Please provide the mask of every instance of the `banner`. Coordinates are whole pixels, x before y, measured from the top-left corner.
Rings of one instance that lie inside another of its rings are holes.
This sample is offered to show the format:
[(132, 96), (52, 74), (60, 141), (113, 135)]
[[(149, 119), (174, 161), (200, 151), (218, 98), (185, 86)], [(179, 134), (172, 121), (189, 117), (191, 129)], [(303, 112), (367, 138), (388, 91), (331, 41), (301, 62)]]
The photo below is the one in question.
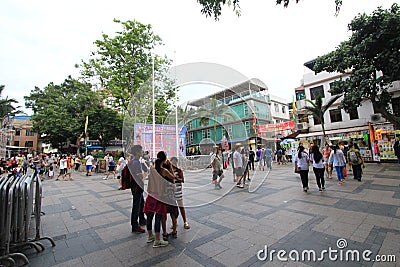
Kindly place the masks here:
[[(164, 151), (169, 158), (173, 156), (186, 157), (186, 128), (185, 126), (178, 128), (178, 136), (176, 136), (176, 125), (167, 125), (155, 124), (155, 152), (156, 154), (160, 151)], [(156, 158), (156, 155), (153, 155), (153, 124), (134, 124), (134, 139), (133, 143), (136, 145), (140, 145), (143, 147), (143, 151), (149, 151), (150, 157), (152, 158)], [(177, 151), (177, 144), (176, 139), (178, 138), (179, 151)]]
[(295, 126), (294, 120), (290, 120), (292, 121), (288, 121), (274, 124), (258, 125), (260, 134), (261, 133), (266, 132), (273, 132), (287, 130), (292, 130), (296, 127)]

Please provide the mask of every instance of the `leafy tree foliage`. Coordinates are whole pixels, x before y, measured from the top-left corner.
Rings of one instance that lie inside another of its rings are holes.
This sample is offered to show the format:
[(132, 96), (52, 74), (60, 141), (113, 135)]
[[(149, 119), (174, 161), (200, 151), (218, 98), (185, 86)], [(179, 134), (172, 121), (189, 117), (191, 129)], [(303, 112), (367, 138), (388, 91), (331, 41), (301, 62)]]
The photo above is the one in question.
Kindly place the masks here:
[(88, 129), (91, 139), (98, 139), (104, 144), (115, 137), (119, 137), (121, 132), (122, 120), (117, 112), (106, 107), (96, 93), (91, 90), (91, 85), (87, 83), (81, 82), (69, 76), (63, 83), (57, 85), (52, 82), (42, 89), (36, 87), (31, 92), (29, 96), (25, 97), (26, 102), (25, 105), (33, 110), (32, 120), (34, 130), (38, 132), (43, 138), (45, 143), (50, 143), (53, 147), (62, 149), (64, 143), (75, 143), (77, 138), (83, 134), (86, 116), (90, 117)]
[(23, 113), (21, 112), (23, 111), (19, 110), (20, 106), (14, 106), (18, 104), (18, 101), (14, 99), (9, 99), (7, 95), (4, 99), (2, 96), (2, 93), (5, 87), (5, 85), (0, 85), (0, 118), (1, 120), (5, 118), (7, 116), (13, 116), (19, 113)]
[[(202, 5), (201, 13), (205, 14), (208, 18), (208, 16), (212, 17), (213, 15), (215, 20), (218, 20), (221, 15), (221, 11), (223, 6), (226, 5), (232, 6), (233, 10), (238, 16), (241, 14), (241, 10), (239, 4), (239, 0), (198, 0), (196, 1)], [(276, 4), (283, 4), (285, 8), (289, 6), (290, 0), (276, 0)], [(342, 0), (335, 0), (336, 6), (336, 14), (338, 13), (342, 4)], [(291, 0), (293, 1), (291, 2), (296, 1), (297, 4), (300, 0)]]
[(87, 62), (83, 62), (81, 74), (90, 82), (96, 84), (102, 89), (99, 91), (104, 99), (107, 100), (112, 107), (121, 112), (130, 112), (130, 116), (134, 117), (134, 121), (146, 122), (152, 109), (151, 100), (151, 94), (152, 90), (151, 83), (153, 71), (152, 70), (152, 59), (154, 56), (154, 63), (155, 77), (158, 82), (156, 90), (158, 100), (156, 105), (157, 111), (158, 122), (161, 122), (175, 96), (175, 90), (171, 87), (172, 82), (164, 75), (170, 64), (170, 60), (152, 54), (152, 52), (157, 46), (162, 45), (161, 38), (152, 31), (151, 25), (143, 24), (137, 21), (127, 21), (123, 22), (115, 19), (114, 21), (122, 26), (123, 30), (117, 33), (112, 37), (106, 34), (102, 34), (102, 39), (94, 41), (98, 51), (91, 52), (91, 57)]
[(362, 14), (355, 17), (349, 25), (349, 29), (352, 33), (351, 37), (346, 41), (342, 42), (335, 50), (323, 56), (317, 58), (315, 65), (313, 69), (316, 73), (323, 71), (333, 72), (350, 73), (349, 78), (338, 80), (332, 84), (331, 92), (335, 94), (343, 94), (344, 98), (341, 105), (347, 112), (351, 111), (361, 105), (363, 100), (367, 99), (371, 101), (376, 113), (381, 113), (383, 117), (394, 124), (395, 128), (400, 129), (400, 118), (394, 114), (391, 106), (392, 94), (389, 89), (393, 82), (400, 80), (400, 67), (399, 63), (400, 53), (400, 8), (398, 4), (393, 4), (389, 11), (379, 8), (370, 15)]

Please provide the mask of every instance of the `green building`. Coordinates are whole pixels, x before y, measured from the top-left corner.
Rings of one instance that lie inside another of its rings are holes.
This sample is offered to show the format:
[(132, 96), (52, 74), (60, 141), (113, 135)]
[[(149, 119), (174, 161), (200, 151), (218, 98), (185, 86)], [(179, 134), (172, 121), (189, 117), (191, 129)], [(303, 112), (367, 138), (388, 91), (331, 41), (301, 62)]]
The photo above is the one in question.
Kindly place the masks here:
[(252, 79), (242, 83), (197, 100), (188, 103), (189, 109), (192, 108), (191, 115), (186, 124), (187, 130), (187, 151), (189, 155), (198, 153), (199, 145), (205, 142), (214, 143), (221, 146), (221, 142), (225, 137), (230, 148), (236, 145), (251, 146), (254, 150), (257, 144), (265, 143), (273, 139), (266, 136), (260, 137), (258, 133), (258, 125), (271, 124), (270, 99), (266, 85), (257, 79)]

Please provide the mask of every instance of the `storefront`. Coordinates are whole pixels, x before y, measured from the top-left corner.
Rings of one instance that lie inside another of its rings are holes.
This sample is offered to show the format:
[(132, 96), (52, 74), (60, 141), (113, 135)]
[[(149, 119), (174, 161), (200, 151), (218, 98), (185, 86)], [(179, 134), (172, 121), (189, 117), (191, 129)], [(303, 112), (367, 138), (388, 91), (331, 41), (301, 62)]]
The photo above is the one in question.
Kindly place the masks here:
[(391, 124), (378, 124), (376, 125), (372, 125), (371, 130), (372, 132), (373, 130), (373, 138), (371, 138), (371, 143), (375, 140), (377, 140), (380, 151), (381, 157), (380, 155), (381, 160), (397, 160), (397, 158), (394, 153), (394, 144), (396, 140), (396, 138), (400, 139), (400, 130), (394, 130), (393, 125)]
[[(343, 145), (345, 142), (350, 143), (355, 143), (359, 146), (361, 155), (365, 161), (372, 161), (372, 154), (370, 136), (370, 130), (368, 126), (362, 126), (360, 127), (355, 127), (342, 129), (330, 130), (326, 130), (326, 141), (331, 144), (336, 144)], [(300, 134), (297, 138), (303, 143), (304, 147), (308, 148), (312, 144), (320, 144), (323, 133), (321, 132), (311, 132), (313, 133)]]

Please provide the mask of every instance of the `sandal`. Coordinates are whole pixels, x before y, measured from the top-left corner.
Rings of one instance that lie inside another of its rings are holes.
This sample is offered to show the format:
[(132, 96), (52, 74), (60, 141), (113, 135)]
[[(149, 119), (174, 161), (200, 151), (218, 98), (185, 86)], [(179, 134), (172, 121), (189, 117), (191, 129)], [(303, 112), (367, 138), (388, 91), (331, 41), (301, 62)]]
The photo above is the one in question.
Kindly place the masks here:
[(168, 236), (170, 236), (175, 239), (177, 238), (177, 231), (169, 233), (168, 232)]
[(184, 224), (184, 229), (190, 229), (190, 225), (186, 222)]
[(163, 239), (164, 241), (168, 241), (168, 238), (169, 234), (163, 234)]

